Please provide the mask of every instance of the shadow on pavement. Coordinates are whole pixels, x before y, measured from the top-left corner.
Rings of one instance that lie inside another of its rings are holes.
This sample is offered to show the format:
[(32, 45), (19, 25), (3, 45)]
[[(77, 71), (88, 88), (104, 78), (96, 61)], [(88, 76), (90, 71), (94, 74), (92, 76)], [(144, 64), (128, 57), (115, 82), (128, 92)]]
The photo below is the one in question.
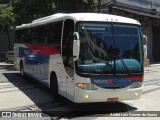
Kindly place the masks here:
[[(32, 78), (21, 79), (20, 74), (18, 73), (3, 73), (3, 74), (8, 80), (10, 82), (15, 86), (22, 92), (31, 100), (35, 103), (35, 107), (36, 105), (43, 113), (48, 115), (52, 117), (57, 116), (59, 117), (57, 118), (71, 118), (87, 116), (106, 116), (110, 114), (111, 113), (115, 113), (124, 112), (133, 111), (137, 110), (137, 108), (121, 102), (109, 103), (87, 103), (79, 104), (73, 103), (65, 99), (65, 98), (60, 101), (56, 102), (55, 102), (49, 89), (41, 85), (37, 82), (31, 79)], [(10, 66), (4, 66), (0, 68), (3, 69), (10, 69), (15, 70)], [(49, 101), (51, 102), (46, 102)]]
[(61, 106), (61, 108), (60, 110), (56, 110), (56, 108), (51, 109), (48, 111), (42, 111), (45, 113), (51, 116), (58, 116), (60, 118), (67, 118), (69, 119), (77, 117), (109, 117), (111, 113), (117, 113), (128, 112), (137, 110), (138, 109), (127, 104), (120, 102), (116, 102), (114, 103), (80, 103), (82, 104), (71, 103)]
[(5, 65), (0, 65), (0, 70), (13, 71), (17, 69), (15, 69), (13, 64), (7, 64)]

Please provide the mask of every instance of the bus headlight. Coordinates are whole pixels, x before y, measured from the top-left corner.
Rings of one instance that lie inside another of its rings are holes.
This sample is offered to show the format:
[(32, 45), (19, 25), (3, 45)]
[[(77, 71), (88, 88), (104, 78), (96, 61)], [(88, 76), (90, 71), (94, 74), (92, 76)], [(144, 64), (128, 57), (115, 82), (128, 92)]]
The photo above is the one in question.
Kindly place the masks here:
[(97, 90), (99, 88), (95, 85), (90, 83), (77, 83), (77, 87), (82, 88), (80, 89), (93, 90)]
[(137, 88), (141, 87), (143, 82), (134, 82), (136, 83), (132, 83), (130, 86), (130, 88)]

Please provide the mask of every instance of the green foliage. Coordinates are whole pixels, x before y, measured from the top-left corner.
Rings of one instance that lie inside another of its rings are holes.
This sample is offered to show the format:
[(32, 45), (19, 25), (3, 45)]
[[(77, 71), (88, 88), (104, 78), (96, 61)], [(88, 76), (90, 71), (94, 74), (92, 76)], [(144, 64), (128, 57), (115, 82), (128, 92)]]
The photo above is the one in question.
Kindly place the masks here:
[(13, 12), (13, 8), (11, 7), (5, 7), (4, 5), (0, 4), (0, 32), (2, 33), (6, 33), (7, 34), (13, 30), (13, 24), (15, 21), (15, 16)]
[(56, 5), (56, 11), (59, 12), (68, 12), (72, 13), (79, 12), (92, 12), (96, 9), (98, 2), (98, 0), (54, 0)]
[(14, 13), (17, 15), (16, 18), (16, 19), (19, 23), (20, 24), (24, 22), (30, 22), (30, 20), (41, 17), (49, 15), (54, 13), (55, 9), (55, 6), (53, 0), (11, 0), (12, 5), (14, 9)]
[(4, 5), (0, 5), (0, 32), (7, 34), (9, 43), (8, 46), (10, 50), (10, 39), (9, 34), (13, 29), (13, 24), (15, 21), (16, 18), (16, 24), (20, 24), (28, 22), (30, 22), (34, 19), (42, 17), (56, 13), (61, 12), (67, 13), (84, 12), (92, 12), (96, 9), (98, 1), (99, 0), (10, 0), (12, 7), (5, 7)]
[(9, 34), (14, 28), (13, 23), (14, 25), (15, 20), (15, 16), (13, 12), (13, 8), (11, 7), (5, 7), (4, 5), (0, 4), (0, 31), (1, 33), (5, 33), (7, 35), (8, 39), (8, 46), (9, 50), (11, 50), (10, 43), (10, 38)]
[(41, 17), (49, 15), (60, 12), (68, 13), (83, 12), (91, 12), (95, 10), (97, 6), (98, 0), (11, 0), (12, 5), (14, 9), (14, 13), (17, 15), (16, 19), (19, 23), (20, 24), (27, 22), (31, 22), (31, 20)]

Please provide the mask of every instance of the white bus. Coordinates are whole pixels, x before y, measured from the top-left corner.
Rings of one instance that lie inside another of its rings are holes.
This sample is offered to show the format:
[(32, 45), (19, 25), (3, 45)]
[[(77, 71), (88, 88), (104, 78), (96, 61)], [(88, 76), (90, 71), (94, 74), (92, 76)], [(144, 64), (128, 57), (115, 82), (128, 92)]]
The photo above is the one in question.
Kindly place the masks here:
[(138, 99), (141, 95), (143, 87), (143, 77), (144, 73), (143, 68), (143, 56), (142, 41), (141, 26), (138, 21), (128, 18), (113, 15), (94, 13), (78, 13), (68, 14), (59, 13), (50, 16), (35, 20), (31, 23), (22, 25), (16, 27), (16, 36), (14, 48), (14, 52), (15, 58), (14, 65), (16, 69), (20, 70), (22, 78), (26, 75), (48, 87), (51, 88), (55, 100), (60, 95), (76, 103), (99, 102), (114, 102), (118, 101)]

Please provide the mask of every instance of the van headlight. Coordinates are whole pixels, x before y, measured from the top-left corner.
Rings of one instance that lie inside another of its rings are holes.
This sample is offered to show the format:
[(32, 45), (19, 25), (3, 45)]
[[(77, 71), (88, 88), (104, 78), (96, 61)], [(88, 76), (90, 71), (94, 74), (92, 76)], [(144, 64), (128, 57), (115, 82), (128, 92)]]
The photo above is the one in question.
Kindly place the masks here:
[(138, 88), (142, 86), (143, 82), (135, 82), (131, 84), (130, 87), (131, 88)]
[(93, 90), (97, 90), (99, 88), (95, 85), (90, 83), (77, 83), (77, 87), (82, 88), (80, 89)]

